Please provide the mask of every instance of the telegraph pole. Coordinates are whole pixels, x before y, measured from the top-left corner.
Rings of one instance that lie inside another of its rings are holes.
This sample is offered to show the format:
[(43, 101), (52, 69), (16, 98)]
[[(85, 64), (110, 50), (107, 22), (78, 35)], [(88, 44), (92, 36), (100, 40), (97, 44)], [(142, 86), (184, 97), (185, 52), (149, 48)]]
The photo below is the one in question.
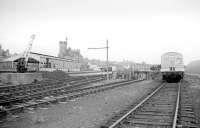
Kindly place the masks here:
[(108, 68), (109, 70), (108, 57), (108, 40), (107, 38), (106, 43), (107, 47), (106, 45), (107, 51), (107, 80), (109, 80), (109, 73)]
[(108, 68), (109, 70), (108, 57), (108, 47), (109, 49), (108, 44), (108, 38), (106, 41), (106, 47), (102, 47), (94, 48), (87, 48), (90, 49), (106, 49), (106, 54), (107, 52), (106, 57), (106, 61), (107, 75), (107, 80), (109, 80), (109, 73)]

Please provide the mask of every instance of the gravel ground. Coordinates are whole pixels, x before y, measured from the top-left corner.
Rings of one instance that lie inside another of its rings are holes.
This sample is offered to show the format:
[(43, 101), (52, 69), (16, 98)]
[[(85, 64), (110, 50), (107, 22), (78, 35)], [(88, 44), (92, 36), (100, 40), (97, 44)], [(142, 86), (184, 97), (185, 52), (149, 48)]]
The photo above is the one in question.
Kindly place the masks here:
[(44, 71), (39, 72), (43, 74), (42, 75), (43, 79), (51, 79), (55, 80), (62, 79), (70, 77), (68, 74), (62, 71), (58, 70), (52, 72)]
[(128, 105), (132, 103), (144, 95), (153, 88), (157, 86), (160, 83), (153, 81), (145, 81), (136, 83), (126, 86), (117, 88), (103, 92), (97, 93), (98, 94), (93, 94), (58, 104), (53, 104), (48, 106), (42, 107), (35, 109), (28, 109), (24, 112), (17, 115), (10, 115), (7, 122), (0, 127), (13, 128), (98, 128), (102, 124), (114, 114), (125, 108), (127, 104)]
[(126, 79), (111, 79), (109, 80), (104, 80), (99, 82), (93, 83), (90, 84), (85, 87), (88, 87), (99, 86), (103, 84), (106, 84), (115, 82), (124, 81)]
[(185, 75), (185, 80), (187, 81), (190, 88), (189, 93), (190, 91), (190, 94), (192, 97), (194, 109), (196, 116), (197, 117), (199, 122), (199, 127), (200, 125), (200, 76), (194, 75), (195, 76), (191, 76)]

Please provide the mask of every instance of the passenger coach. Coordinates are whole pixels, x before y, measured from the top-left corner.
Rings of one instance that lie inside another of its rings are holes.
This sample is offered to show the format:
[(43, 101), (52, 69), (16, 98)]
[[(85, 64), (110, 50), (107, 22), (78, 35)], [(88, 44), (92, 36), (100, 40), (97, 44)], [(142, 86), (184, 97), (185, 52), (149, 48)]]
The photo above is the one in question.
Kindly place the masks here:
[(161, 57), (161, 67), (162, 79), (168, 82), (179, 82), (182, 78), (183, 80), (184, 74), (184, 67), (183, 58), (182, 54), (175, 52), (170, 52), (163, 54)]

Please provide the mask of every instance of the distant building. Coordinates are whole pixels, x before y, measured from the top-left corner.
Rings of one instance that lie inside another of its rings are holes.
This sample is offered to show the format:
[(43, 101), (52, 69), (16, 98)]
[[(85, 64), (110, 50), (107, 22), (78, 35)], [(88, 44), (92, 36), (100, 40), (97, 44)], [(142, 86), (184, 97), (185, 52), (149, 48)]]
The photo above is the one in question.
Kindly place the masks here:
[(97, 65), (93, 65), (95, 64), (88, 63), (90, 69), (94, 71), (101, 71), (99, 66)]
[(67, 37), (65, 41), (59, 41), (59, 50), (58, 57), (67, 59), (71, 59), (78, 62), (79, 63), (81, 67), (80, 68), (81, 71), (89, 70), (89, 68), (88, 61), (85, 60), (81, 54), (79, 49), (75, 49), (75, 50), (70, 48), (69, 46), (68, 46)]
[(0, 45), (0, 60), (1, 60), (10, 56), (9, 50), (7, 49), (8, 50), (3, 50), (1, 44)]
[[(30, 52), (28, 60), (28, 71), (50, 71), (61, 70), (67, 72), (69, 72), (80, 71), (81, 67), (81, 65), (77, 60), (62, 58), (54, 56), (43, 54), (38, 53)], [(0, 71), (13, 71), (15, 72), (17, 68), (17, 64), (18, 60), (22, 58), (22, 54), (13, 55), (5, 59), (4, 58), (2, 62), (0, 62)]]
[(62, 57), (66, 56), (67, 42), (68, 41), (60, 41), (59, 44), (59, 52), (58, 57)]
[(59, 52), (58, 57), (70, 59), (79, 60), (77, 61), (82, 61), (83, 60), (83, 56), (80, 54), (80, 50), (79, 49), (75, 50), (74, 50), (67, 46), (68, 44), (67, 43), (67, 39), (66, 37), (66, 41), (60, 41), (59, 44)]

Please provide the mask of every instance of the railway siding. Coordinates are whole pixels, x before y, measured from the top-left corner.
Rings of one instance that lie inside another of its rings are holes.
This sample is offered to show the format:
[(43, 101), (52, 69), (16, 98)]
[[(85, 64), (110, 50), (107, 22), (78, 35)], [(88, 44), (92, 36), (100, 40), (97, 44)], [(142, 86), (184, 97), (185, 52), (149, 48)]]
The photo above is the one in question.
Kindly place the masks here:
[[(49, 128), (56, 128), (54, 127), (60, 128), (65, 127), (74, 128), (78, 128), (82, 127), (89, 128), (100, 127), (100, 125), (114, 114), (122, 109), (124, 109), (124, 105), (127, 105), (139, 98), (159, 84), (157, 82), (149, 81), (142, 81), (144, 82), (139, 82), (128, 85), (122, 87), (122, 86), (98, 93), (93, 93), (92, 95), (88, 95), (74, 99), (69, 100), (65, 101), (60, 100), (59, 103), (60, 104), (43, 106), (43, 105), (36, 109), (25, 111), (16, 115), (20, 117), (20, 122), (10, 121), (6, 122), (9, 126), (6, 128), (11, 128), (13, 125), (16, 128), (21, 128), (22, 126), (28, 128), (34, 128), (38, 127)], [(45, 119), (40, 123), (36, 123), (34, 118), (40, 118), (40, 117)], [(42, 109), (46, 107), (48, 109)]]
[[(63, 92), (61, 93), (66, 95), (62, 95), (45, 99), (36, 100), (35, 102), (28, 102), (17, 105), (13, 105), (5, 110), (7, 111), (5, 112), (10, 113), (15, 113), (23, 111), (25, 108), (30, 107), (35, 107), (52, 103), (65, 101), (67, 100), (76, 98), (95, 93), (100, 92), (111, 89), (118, 87), (119, 87), (131, 84), (136, 82), (143, 81), (141, 80), (134, 80), (130, 81), (123, 81), (113, 82), (101, 85), (90, 87), (83, 87), (79, 88), (73, 87), (73, 89), (68, 89), (65, 91), (61, 91)], [(44, 91), (34, 94), (33, 94), (29, 97), (33, 98), (40, 97), (40, 98), (44, 97), (45, 93), (48, 92), (48, 96), (49, 94), (48, 90), (46, 91)], [(91, 79), (93, 80), (84, 81), (80, 83), (77, 84), (79, 85), (86, 84), (90, 84), (88, 83), (99, 81), (99, 79), (95, 80)], [(57, 90), (50, 90), (54, 92), (52, 93), (58, 95), (58, 91), (60, 91), (60, 89), (55, 89)], [(23, 98), (20, 99), (24, 99), (24, 96)], [(50, 94), (52, 94), (51, 92)], [(15, 98), (14, 100), (16, 100)]]
[[(44, 96), (48, 96), (52, 97), (50, 98), (52, 101), (53, 96), (57, 96), (66, 93), (66, 91), (70, 91), (70, 90), (86, 86), (87, 84), (95, 82), (101, 81), (105, 78), (99, 77), (92, 77), (88, 78), (80, 78), (82, 79), (76, 78), (67, 79), (51, 82), (48, 81), (41, 84), (31, 84), (26, 86), (24, 85), (14, 86), (2, 87), (3, 89), (1, 92), (1, 96), (0, 105), (2, 105), (0, 111), (0, 119), (4, 117), (6, 114), (11, 112), (14, 113), (22, 111), (25, 107), (31, 106), (35, 106), (49, 102), (43, 102), (47, 100), (40, 101), (42, 100), (38, 100), (46, 97)], [(38, 101), (36, 102), (28, 102), (31, 100)]]

